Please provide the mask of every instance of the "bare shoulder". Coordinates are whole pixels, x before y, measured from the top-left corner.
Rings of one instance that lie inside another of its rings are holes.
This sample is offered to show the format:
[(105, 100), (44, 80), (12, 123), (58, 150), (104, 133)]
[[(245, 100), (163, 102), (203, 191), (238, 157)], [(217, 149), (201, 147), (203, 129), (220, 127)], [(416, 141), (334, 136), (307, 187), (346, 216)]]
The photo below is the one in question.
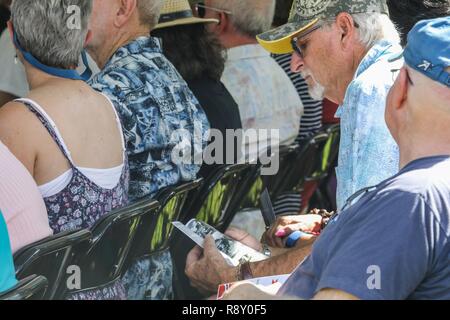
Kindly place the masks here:
[(33, 141), (37, 138), (36, 131), (40, 127), (40, 123), (36, 116), (22, 103), (18, 102), (10, 102), (0, 108), (0, 139), (6, 144), (11, 147), (15, 145), (19, 145), (24, 146), (25, 144), (34, 143)]
[(13, 101), (6, 104), (0, 108), (0, 132), (3, 132), (12, 128), (18, 128), (23, 126), (33, 119), (33, 115), (23, 103)]

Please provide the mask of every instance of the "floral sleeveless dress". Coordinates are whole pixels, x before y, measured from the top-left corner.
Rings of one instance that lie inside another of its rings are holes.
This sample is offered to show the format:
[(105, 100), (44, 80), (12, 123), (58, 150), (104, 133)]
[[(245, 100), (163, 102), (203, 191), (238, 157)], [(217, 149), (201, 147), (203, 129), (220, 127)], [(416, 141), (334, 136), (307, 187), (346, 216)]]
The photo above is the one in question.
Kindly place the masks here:
[[(24, 104), (40, 121), (47, 130), (67, 160), (72, 170), (73, 174), (71, 181), (62, 191), (53, 196), (44, 199), (48, 211), (49, 223), (55, 234), (67, 231), (71, 231), (81, 229), (89, 229), (102, 217), (112, 211), (128, 205), (129, 171), (127, 154), (124, 149), (124, 164), (119, 183), (114, 189), (105, 189), (100, 187), (83, 174), (74, 164), (69, 152), (64, 146), (57, 133), (58, 131), (54, 122), (30, 100), (26, 99), (20, 99), (16, 101)], [(71, 300), (122, 300), (126, 299), (126, 294), (125, 289), (121, 281), (119, 281), (96, 290), (91, 290), (76, 294), (70, 297)]]

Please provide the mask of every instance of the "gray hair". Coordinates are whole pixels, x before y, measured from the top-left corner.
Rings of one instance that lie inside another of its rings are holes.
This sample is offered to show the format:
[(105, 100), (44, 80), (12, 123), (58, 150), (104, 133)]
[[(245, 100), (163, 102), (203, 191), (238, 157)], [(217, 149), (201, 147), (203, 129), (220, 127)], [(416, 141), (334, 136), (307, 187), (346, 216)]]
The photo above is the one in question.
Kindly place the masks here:
[(259, 34), (266, 32), (271, 28), (275, 13), (276, 1), (274, 0), (214, 0), (214, 6), (221, 9), (231, 12), (230, 18), (233, 25), (236, 29), (239, 32), (250, 37), (255, 37)]
[(159, 21), (160, 15), (164, 0), (138, 0), (137, 5), (140, 21), (142, 24), (148, 26), (151, 30), (157, 25)]
[(87, 35), (89, 18), (92, 11), (92, 0), (14, 0), (11, 9), (11, 17), (18, 40), (22, 48), (26, 51), (30, 53), (43, 64), (53, 67), (67, 69), (78, 65), (79, 57), (84, 47), (86, 35)]
[[(372, 47), (377, 42), (381, 40), (388, 40), (395, 43), (400, 43), (400, 35), (394, 24), (390, 19), (388, 15), (380, 13), (375, 12), (365, 13), (351, 14), (355, 24), (357, 26), (357, 30), (359, 41), (368, 49)], [(325, 21), (325, 25), (328, 26), (335, 22), (335, 19)]]
[(400, 43), (400, 35), (394, 24), (391, 20), (388, 15), (379, 13), (361, 13), (357, 14), (352, 15), (354, 21), (358, 26), (358, 33), (360, 42), (367, 48), (371, 48), (375, 43), (381, 40), (387, 40), (391, 41), (395, 43)]

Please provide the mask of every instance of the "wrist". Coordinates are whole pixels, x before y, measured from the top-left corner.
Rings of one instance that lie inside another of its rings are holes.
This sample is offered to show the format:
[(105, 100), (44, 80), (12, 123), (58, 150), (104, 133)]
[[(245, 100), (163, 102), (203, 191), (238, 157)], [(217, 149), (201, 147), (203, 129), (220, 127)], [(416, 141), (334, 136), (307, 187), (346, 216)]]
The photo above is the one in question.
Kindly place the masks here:
[(247, 262), (241, 262), (236, 269), (236, 280), (239, 281), (243, 281), (247, 280), (252, 279), (254, 278), (250, 263), (251, 262), (245, 261)]
[(222, 271), (220, 278), (221, 276), (221, 284), (225, 284), (232, 283), (238, 281), (235, 279), (237, 279), (236, 277), (238, 270), (239, 267), (230, 267)]

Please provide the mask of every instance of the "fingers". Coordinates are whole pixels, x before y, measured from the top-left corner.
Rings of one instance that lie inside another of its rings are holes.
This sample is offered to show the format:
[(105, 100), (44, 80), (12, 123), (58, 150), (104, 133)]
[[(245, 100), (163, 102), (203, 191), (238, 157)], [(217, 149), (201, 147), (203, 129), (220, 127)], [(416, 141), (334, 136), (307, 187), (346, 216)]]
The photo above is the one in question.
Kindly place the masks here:
[(221, 255), (220, 254), (217, 248), (214, 238), (210, 235), (208, 235), (205, 239), (204, 244), (204, 248), (205, 256), (212, 257), (219, 255)]
[(203, 249), (198, 246), (197, 246), (191, 250), (186, 259), (185, 272), (185, 273), (189, 279), (193, 280), (197, 278), (196, 266), (201, 259), (203, 253)]
[(283, 247), (283, 236), (278, 236), (278, 229), (274, 226), (270, 229), (263, 235), (262, 242), (272, 247), (276, 247), (281, 248)]

